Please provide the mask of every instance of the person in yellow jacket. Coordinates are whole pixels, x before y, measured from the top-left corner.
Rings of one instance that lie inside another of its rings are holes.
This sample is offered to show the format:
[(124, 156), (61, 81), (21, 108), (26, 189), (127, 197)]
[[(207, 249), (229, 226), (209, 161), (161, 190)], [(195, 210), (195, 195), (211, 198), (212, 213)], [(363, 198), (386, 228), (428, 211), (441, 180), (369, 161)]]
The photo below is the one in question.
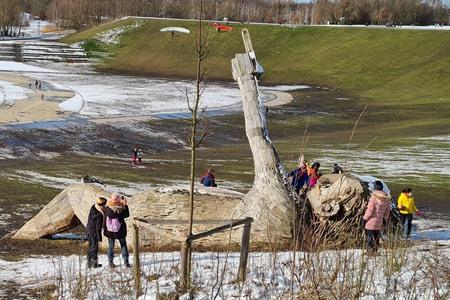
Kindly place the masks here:
[(406, 222), (407, 224), (407, 238), (409, 238), (411, 233), (412, 226), (412, 222), (413, 214), (415, 213), (420, 216), (420, 211), (416, 208), (415, 201), (412, 195), (412, 189), (410, 188), (404, 188), (398, 198), (398, 202), (397, 204), (400, 214), (402, 226), (404, 228)]

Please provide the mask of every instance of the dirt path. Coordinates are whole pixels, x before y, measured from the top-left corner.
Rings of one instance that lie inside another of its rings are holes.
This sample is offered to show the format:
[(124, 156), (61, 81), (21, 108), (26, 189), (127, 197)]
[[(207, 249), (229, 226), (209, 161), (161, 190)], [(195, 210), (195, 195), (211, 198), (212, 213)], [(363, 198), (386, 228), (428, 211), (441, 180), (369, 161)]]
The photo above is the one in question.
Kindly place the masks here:
[(293, 101), (294, 99), (292, 95), (286, 92), (276, 91), (270, 91), (275, 97), (275, 99), (266, 102), (263, 104), (267, 107), (274, 107), (284, 105)]
[(60, 115), (65, 114), (58, 108), (58, 103), (54, 102), (45, 101), (39, 100), (19, 100), (15, 104), (4, 110), (0, 111), (0, 123), (25, 122), (31, 122), (43, 120), (52, 119)]
[[(31, 92), (27, 94), (27, 99), (21, 100), (16, 100), (13, 105), (0, 107), (0, 124), (14, 123), (19, 122), (23, 123), (39, 121), (53, 119), (65, 114), (59, 107), (59, 103), (74, 96), (74, 92), (67, 91), (49, 90), (48, 88), (44, 90), (39, 90), (31, 89)], [(6, 73), (0, 73), (0, 80), (5, 81), (24, 88), (29, 88), (28, 84), (36, 80), (22, 75)]]

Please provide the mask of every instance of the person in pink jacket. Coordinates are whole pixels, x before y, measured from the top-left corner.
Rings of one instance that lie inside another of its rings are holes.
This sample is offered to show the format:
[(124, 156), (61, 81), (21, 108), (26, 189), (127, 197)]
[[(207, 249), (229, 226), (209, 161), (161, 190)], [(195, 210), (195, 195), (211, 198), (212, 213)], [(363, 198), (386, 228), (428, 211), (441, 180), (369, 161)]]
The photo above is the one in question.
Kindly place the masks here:
[(367, 234), (369, 251), (374, 253), (378, 250), (380, 238), (380, 232), (383, 227), (383, 220), (388, 221), (390, 213), (390, 203), (391, 197), (381, 190), (383, 190), (383, 185), (381, 181), (375, 181), (374, 186), (374, 190), (369, 200), (367, 208), (365, 213), (363, 217), (363, 224)]

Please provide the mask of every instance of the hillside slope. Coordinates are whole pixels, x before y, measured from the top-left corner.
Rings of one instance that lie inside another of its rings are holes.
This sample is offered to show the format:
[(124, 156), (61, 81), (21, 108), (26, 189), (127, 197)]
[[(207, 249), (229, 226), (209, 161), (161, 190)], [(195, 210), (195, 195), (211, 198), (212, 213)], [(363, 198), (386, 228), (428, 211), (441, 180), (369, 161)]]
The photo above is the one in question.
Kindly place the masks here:
[[(261, 62), (267, 71), (263, 80), (264, 84), (284, 84), (305, 83), (339, 88), (360, 96), (370, 98), (378, 103), (417, 104), (435, 103), (446, 104), (450, 103), (450, 36), (449, 32), (356, 28), (307, 27), (291, 29), (286, 27), (254, 25), (236, 25), (234, 32), (218, 33), (211, 28), (209, 35), (210, 53), (207, 64), (208, 79), (231, 80), (230, 61), (234, 54), (244, 51), (239, 30), (244, 27), (249, 28), (255, 48)], [(169, 77), (194, 77), (195, 65), (194, 41), (196, 28), (194, 22), (166, 20), (144, 20), (140, 26), (122, 36), (120, 44), (110, 47), (103, 47), (114, 53), (114, 57), (98, 67), (102, 70), (112, 72), (154, 75)], [(127, 19), (87, 30), (68, 37), (63, 40), (70, 43), (95, 39), (95, 35), (110, 29), (128, 25), (136, 21), (131, 19)], [(167, 33), (161, 33), (159, 29), (166, 26), (182, 26), (190, 29), (192, 33), (188, 35), (180, 35), (173, 38)]]

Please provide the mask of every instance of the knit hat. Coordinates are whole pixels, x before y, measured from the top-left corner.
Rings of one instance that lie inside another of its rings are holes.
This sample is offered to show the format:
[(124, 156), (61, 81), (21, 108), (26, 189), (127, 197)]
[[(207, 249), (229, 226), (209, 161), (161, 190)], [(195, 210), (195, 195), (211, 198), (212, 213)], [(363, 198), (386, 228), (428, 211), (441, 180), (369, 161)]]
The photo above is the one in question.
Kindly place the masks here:
[(96, 204), (101, 205), (105, 205), (107, 201), (108, 200), (104, 197), (101, 197), (101, 196), (96, 199)]
[(374, 190), (378, 191), (382, 191), (383, 190), (383, 186), (382, 182), (377, 180), (377, 181), (374, 182)]

